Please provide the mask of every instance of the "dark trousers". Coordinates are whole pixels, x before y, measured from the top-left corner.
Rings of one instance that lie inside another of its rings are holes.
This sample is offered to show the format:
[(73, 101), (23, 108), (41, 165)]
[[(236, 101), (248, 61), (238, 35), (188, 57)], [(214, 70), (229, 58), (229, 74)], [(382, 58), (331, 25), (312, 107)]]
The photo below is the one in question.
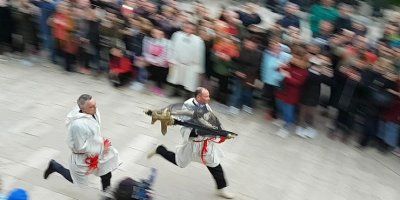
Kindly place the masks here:
[(348, 136), (350, 134), (354, 124), (354, 114), (348, 111), (345, 111), (341, 109), (338, 109), (338, 113), (337, 117), (335, 121), (335, 127), (336, 131), (342, 131), (344, 135)]
[(79, 59), (80, 65), (84, 66), (83, 67), (99, 71), (103, 71), (105, 70), (101, 68), (100, 63), (100, 57), (101, 59), (100, 50), (101, 52), (100, 46), (96, 45), (92, 45), (90, 44), (93, 50), (91, 53), (87, 52), (88, 50), (82, 47), (79, 50)]
[(254, 106), (253, 105), (253, 88), (246, 85), (245, 84), (243, 81), (237, 78), (235, 78), (233, 79), (233, 83), (232, 94), (230, 100), (230, 105), (240, 109), (243, 105), (250, 107)]
[(67, 180), (72, 183), (73, 183), (73, 181), (69, 170), (63, 167), (62, 165), (57, 162), (53, 162), (52, 166), (51, 166), (55, 172), (59, 173), (61, 175)]
[[(69, 170), (64, 167), (60, 164), (56, 162), (53, 162), (52, 166), (51, 166), (53, 170), (61, 175), (67, 180), (72, 183), (73, 183), (73, 181)], [(103, 192), (104, 191), (109, 187), (111, 182), (112, 174), (111, 172), (108, 173), (102, 176), (100, 176), (102, 185)]]
[(218, 79), (218, 93), (216, 94), (217, 96), (215, 97), (217, 101), (223, 104), (227, 104), (228, 97), (229, 93), (229, 77), (228, 75), (224, 76), (226, 75), (215, 74), (214, 76)]
[(367, 146), (370, 141), (375, 137), (378, 130), (379, 121), (379, 117), (375, 115), (368, 115), (364, 117), (366, 118), (365, 119), (363, 133), (359, 142), (361, 146)]
[(85, 48), (84, 47), (80, 47), (78, 53), (78, 61), (80, 66), (87, 68), (89, 67), (90, 58), (90, 54), (86, 52)]
[(73, 71), (73, 66), (75, 59), (75, 58), (74, 54), (69, 53), (65, 52), (64, 51), (65, 66), (65, 70), (70, 72)]
[(264, 90), (264, 94), (266, 101), (267, 106), (269, 107), (271, 116), (276, 117), (277, 109), (275, 95), (275, 93), (277, 89), (277, 87), (272, 85), (266, 84), (265, 83), (263, 90)]
[(184, 86), (180, 85), (170, 84), (173, 88), (173, 92), (172, 96), (179, 96), (185, 98), (183, 99), (188, 99), (192, 97), (193, 97), (193, 93), (190, 91), (185, 89)]
[[(207, 166), (208, 169), (212, 175), (216, 183), (217, 187), (217, 189), (221, 189), (226, 187), (227, 185), (223, 170), (221, 165), (219, 163), (219, 165), (215, 167), (211, 167)], [(164, 146), (160, 145), (159, 147), (158, 145), (156, 152), (164, 158), (170, 162), (176, 165), (177, 165), (175, 158), (175, 153), (172, 152), (167, 150)]]
[(117, 75), (109, 75), (109, 78), (112, 83), (114, 87), (119, 87), (123, 86), (127, 84), (131, 81), (132, 77), (132, 73), (131, 72), (127, 72), (125, 73), (121, 73)]
[(168, 73), (168, 68), (156, 66), (151, 65), (151, 66), (148, 67), (148, 69), (150, 73), (150, 78), (154, 81), (156, 82), (157, 87), (162, 88), (163, 88), (163, 86), (166, 82), (167, 77)]

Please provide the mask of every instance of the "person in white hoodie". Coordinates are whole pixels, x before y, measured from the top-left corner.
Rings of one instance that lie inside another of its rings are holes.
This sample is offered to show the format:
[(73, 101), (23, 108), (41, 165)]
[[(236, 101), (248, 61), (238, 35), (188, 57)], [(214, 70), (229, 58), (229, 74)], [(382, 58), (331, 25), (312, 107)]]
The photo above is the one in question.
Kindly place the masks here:
[(69, 170), (65, 168), (60, 164), (53, 160), (50, 161), (48, 167), (44, 173), (44, 179), (47, 179), (52, 172), (57, 172), (70, 182), (82, 186), (88, 186), (88, 175), (92, 174), (100, 177), (103, 191), (106, 191), (110, 184), (112, 175), (111, 172), (118, 168), (119, 162), (119, 158), (117, 150), (111, 146), (111, 142), (101, 136), (100, 127), (101, 122), (99, 110), (97, 110), (96, 103), (92, 96), (87, 94), (83, 94), (78, 98), (77, 103), (78, 105), (67, 115), (67, 123), (68, 135), (67, 139), (68, 145), (72, 152), (69, 164), (70, 169)]

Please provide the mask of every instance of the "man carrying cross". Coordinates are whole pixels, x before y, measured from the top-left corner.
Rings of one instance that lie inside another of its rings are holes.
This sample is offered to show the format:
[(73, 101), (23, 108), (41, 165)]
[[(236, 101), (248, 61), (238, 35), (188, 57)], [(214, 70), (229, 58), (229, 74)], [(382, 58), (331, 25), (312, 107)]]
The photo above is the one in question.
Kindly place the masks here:
[[(207, 135), (207, 129), (198, 129), (185, 126), (181, 127), (182, 140), (183, 138), (182, 144), (177, 147), (177, 152), (176, 154), (166, 149), (163, 145), (157, 146), (157, 148), (148, 154), (148, 158), (150, 158), (157, 154), (158, 154), (170, 162), (182, 168), (186, 167), (193, 161), (205, 164), (212, 175), (217, 185), (217, 194), (222, 197), (229, 199), (235, 198), (233, 197), (235, 196), (227, 191), (227, 185), (223, 170), (220, 163), (223, 156), (223, 152), (218, 146), (218, 144), (224, 142), (226, 137), (216, 136), (211, 129)], [(208, 119), (206, 115), (212, 111), (208, 103), (210, 101), (209, 92), (207, 89), (201, 87), (196, 89), (194, 98), (191, 98), (185, 101), (182, 108), (183, 111), (195, 111), (193, 116), (182, 116), (176, 121), (181, 122), (189, 121), (201, 113), (205, 114), (201, 117)], [(216, 126), (215, 128), (222, 131), (221, 126), (218, 120), (216, 120), (217, 122), (210, 126)], [(171, 126), (174, 123), (170, 123)]]

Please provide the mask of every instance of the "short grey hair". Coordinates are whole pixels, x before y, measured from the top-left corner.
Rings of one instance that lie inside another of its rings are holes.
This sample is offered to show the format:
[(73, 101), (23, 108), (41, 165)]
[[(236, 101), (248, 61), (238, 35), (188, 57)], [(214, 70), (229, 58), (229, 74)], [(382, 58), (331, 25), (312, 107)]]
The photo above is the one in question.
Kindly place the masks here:
[(194, 93), (194, 95), (195, 99), (198, 95), (202, 94), (203, 91), (207, 90), (207, 89), (203, 87), (200, 87), (196, 88), (196, 89)]
[(83, 94), (78, 98), (77, 103), (78, 105), (81, 110), (83, 109), (86, 102), (92, 99), (92, 96), (88, 94)]

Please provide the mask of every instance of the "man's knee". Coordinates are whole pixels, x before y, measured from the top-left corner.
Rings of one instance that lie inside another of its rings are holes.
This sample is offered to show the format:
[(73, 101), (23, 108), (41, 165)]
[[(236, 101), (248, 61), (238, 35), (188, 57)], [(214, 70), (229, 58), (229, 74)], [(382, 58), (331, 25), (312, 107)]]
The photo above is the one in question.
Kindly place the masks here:
[(100, 176), (102, 180), (110, 180), (112, 177), (112, 173), (110, 172), (104, 175)]
[(157, 154), (162, 154), (163, 152), (167, 152), (168, 151), (166, 147), (162, 145), (158, 145), (160, 146), (157, 146), (156, 151)]

